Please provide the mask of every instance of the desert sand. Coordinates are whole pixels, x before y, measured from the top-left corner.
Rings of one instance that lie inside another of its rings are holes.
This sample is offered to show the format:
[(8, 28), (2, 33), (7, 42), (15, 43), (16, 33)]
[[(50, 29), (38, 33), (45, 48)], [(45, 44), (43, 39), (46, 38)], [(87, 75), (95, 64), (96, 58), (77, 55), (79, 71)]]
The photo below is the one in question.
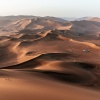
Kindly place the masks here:
[(94, 90), (88, 89), (85, 87), (81, 87), (70, 85), (71, 84), (61, 82), (57, 80), (53, 79), (47, 75), (40, 73), (35, 72), (31, 70), (32, 71), (25, 71), (7, 70), (1, 70), (0, 73), (2, 73), (0, 80), (0, 99), (3, 100), (46, 100), (48, 99), (53, 100), (57, 99), (58, 100), (67, 100), (65, 99), (72, 100), (76, 100), (74, 99), (81, 100), (87, 99), (90, 100), (99, 100), (100, 96), (100, 92)]
[[(98, 34), (99, 30), (98, 25), (95, 24), (100, 22), (89, 22), (84, 21), (72, 22), (64, 22), (64, 20), (61, 20), (57, 18), (51, 17), (46, 17), (44, 18), (22, 19), (18, 19), (5, 22), (6, 21), (0, 21), (5, 24), (4, 25), (3, 27), (7, 29), (6, 30), (7, 34), (1, 29), (2, 36), (0, 36), (0, 100), (86, 100), (99, 100), (100, 98), (100, 48), (99, 44), (100, 42)], [(90, 26), (93, 30), (90, 35)], [(87, 25), (87, 31), (86, 30), (86, 26), (84, 25)], [(88, 33), (86, 35), (85, 32), (87, 32)], [(80, 33), (80, 31), (83, 32), (83, 33)]]

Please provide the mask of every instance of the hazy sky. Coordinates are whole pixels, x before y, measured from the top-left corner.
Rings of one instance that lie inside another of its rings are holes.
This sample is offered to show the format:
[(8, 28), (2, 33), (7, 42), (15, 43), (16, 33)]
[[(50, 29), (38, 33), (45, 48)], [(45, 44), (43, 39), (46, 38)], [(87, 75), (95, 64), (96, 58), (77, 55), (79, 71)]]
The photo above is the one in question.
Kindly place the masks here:
[(67, 17), (76, 17), (91, 16), (95, 16), (100, 17), (100, 0), (0, 0), (0, 15), (4, 16), (7, 15), (27, 15), (44, 16), (50, 16)]

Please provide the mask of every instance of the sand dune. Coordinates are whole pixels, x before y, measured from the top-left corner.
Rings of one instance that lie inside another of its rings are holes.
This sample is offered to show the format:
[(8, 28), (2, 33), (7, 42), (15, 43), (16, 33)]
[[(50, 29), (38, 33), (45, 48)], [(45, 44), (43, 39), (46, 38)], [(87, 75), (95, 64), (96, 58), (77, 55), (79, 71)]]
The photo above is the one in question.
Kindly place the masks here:
[(93, 21), (100, 22), (100, 18), (96, 17), (92, 17), (94, 18), (90, 18), (89, 21)]
[[(80, 61), (83, 61), (87, 55), (90, 59), (90, 55), (91, 57), (90, 62), (93, 57), (94, 59), (94, 55), (93, 54), (97, 55), (96, 62), (97, 64), (98, 62), (99, 57), (98, 53), (99, 55), (99, 50), (100, 48), (94, 44), (86, 42), (82, 42), (76, 41), (72, 39), (68, 38), (58, 34), (58, 31), (47, 31), (47, 32), (36, 34), (28, 34), (12, 35), (8, 37), (6, 37), (0, 42), (1, 46), (0, 48), (5, 50), (5, 51), (2, 55), (4, 59), (9, 55), (10, 58), (10, 55), (14, 53), (16, 56), (16, 58), (14, 57), (15, 58), (13, 62), (18, 62), (15, 64), (19, 63), (29, 60), (36, 57), (41, 54), (50, 53), (65, 52), (70, 53), (74, 55), (75, 55), (75, 52), (77, 57), (77, 55), (82, 58), (81, 60), (80, 58)], [(86, 49), (90, 50), (90, 54), (89, 52), (88, 55), (83, 52), (84, 49)], [(5, 54), (6, 50), (8, 52), (9, 50), (9, 54)], [(71, 57), (73, 58), (72, 60), (76, 59), (76, 60), (78, 59), (79, 60), (79, 58), (75, 58)], [(79, 50), (76, 48), (80, 47), (80, 49)], [(9, 58), (6, 58), (6, 60), (7, 59)], [(29, 54), (31, 55), (28, 55)], [(89, 59), (88, 60), (89, 62)]]
[[(77, 99), (78, 100), (90, 99), (91, 100), (99, 100), (100, 94), (98, 91), (95, 91), (87, 89), (74, 86), (61, 83), (59, 83), (48, 77), (46, 77), (40, 73), (41, 74), (34, 72), (21, 71), (9, 70), (2, 70), (1, 72), (5, 74), (1, 76), (0, 83), (0, 91), (1, 95), (0, 96), (1, 100), (34, 100), (45, 100), (49, 99), (54, 100), (56, 99), (59, 100), (63, 99), (64, 100), (68, 99), (73, 100)], [(44, 90), (45, 88), (45, 92)], [(2, 89), (2, 93), (1, 91)], [(43, 78), (44, 77), (46, 78)]]
[(70, 62), (66, 61), (66, 62), (61, 61), (61, 60), (66, 59), (73, 55), (65, 53), (51, 53), (49, 54), (45, 54), (38, 56), (38, 57), (31, 60), (17, 65), (5, 67), (2, 69), (21, 69), (30, 70), (34, 72), (38, 72), (40, 73), (47, 74), (53, 77), (66, 82), (72, 82), (79, 83), (79, 84), (91, 86), (92, 85), (97, 86), (99, 84), (98, 81), (99, 80), (97, 76), (92, 72), (92, 70), (97, 68), (96, 66), (98, 65), (90, 63), (78, 62)]
[[(47, 35), (45, 35), (39, 39), (30, 42), (26, 44), (26, 41), (22, 46), (22, 40), (29, 36), (27, 35), (28, 36), (25, 35), (25, 38), (20, 38), (24, 36), (24, 35), (18, 36), (15, 38), (20, 40), (16, 41), (13, 39), (5, 41), (1, 42), (2, 46), (0, 47), (4, 49), (4, 43), (6, 47), (7, 44), (9, 44), (7, 47), (6, 52), (9, 51), (10, 56), (8, 59), (6, 54), (5, 56), (5, 51), (3, 55), (7, 60), (4, 59), (4, 63), (0, 65), (1, 69), (0, 74), (1, 74), (0, 85), (0, 90), (2, 90), (0, 98), (1, 98), (1, 100), (5, 99), (6, 100), (21, 100), (34, 100), (39, 100), (43, 99), (45, 100), (49, 99), (54, 100), (56, 99), (59, 100), (63, 99), (64, 100), (68, 99), (73, 100), (77, 98), (77, 100), (88, 99), (95, 100), (93, 99), (99, 100), (99, 91), (95, 90), (100, 88), (99, 79), (99, 75), (97, 72), (99, 69), (100, 64), (99, 61), (99, 56), (94, 56), (99, 54), (99, 50), (89, 45), (83, 43), (70, 41), (70, 39), (59, 35), (53, 34), (55, 35), (51, 35), (51, 33), (47, 33)], [(83, 49), (76, 50), (75, 48), (80, 46), (83, 48), (88, 48), (91, 52), (87, 54), (83, 52)], [(14, 56), (13, 55), (11, 60), (11, 54), (15, 53), (13, 54), (16, 54), (16, 61)], [(12, 59), (17, 62), (13, 63), (7, 63), (8, 60), (8, 62), (12, 61)], [(47, 50), (48, 43), (49, 45), (48, 49)], [(73, 95), (74, 97), (70, 96)], [(57, 47), (55, 46), (58, 45)], [(94, 53), (95, 55), (92, 54)], [(67, 85), (70, 84), (72, 85)], [(9, 89), (10, 86), (10, 91)], [(88, 87), (87, 89), (85, 88)]]
[[(13, 17), (12, 20), (8, 18), (7, 20), (2, 20), (1, 18), (0, 23), (0, 33), (5, 34), (9, 33), (10, 34), (12, 33), (13, 34), (17, 32), (21, 32), (28, 33), (32, 32), (33, 34), (36, 30), (36, 32), (40, 32), (46, 30), (51, 30), (55, 29), (60, 30), (70, 30), (75, 32), (73, 34), (77, 33), (76, 34), (76, 35), (81, 34), (83, 35), (84, 32), (84, 34), (88, 33), (86, 34), (91, 34), (95, 32), (95, 34), (100, 31), (99, 26), (100, 28), (100, 24), (99, 21), (94, 21), (93, 22), (91, 18), (90, 22), (89, 20), (85, 20), (84, 22), (84, 20), (76, 21), (69, 22), (60, 18), (52, 17), (46, 16), (48, 17), (33, 17), (33, 19), (31, 15), (28, 19), (28, 15), (27, 17), (21, 16), (17, 17), (19, 18), (16, 17), (13, 21)], [(94, 18), (94, 20), (96, 19), (99, 20), (99, 18)]]
[[(26, 30), (22, 32), (24, 32), (28, 29), (29, 30), (33, 30), (31, 31), (35, 30), (37, 31), (50, 30), (54, 29), (63, 30), (68, 30), (72, 27), (70, 23), (64, 20), (59, 18), (57, 19), (58, 18), (44, 17), (33, 17), (33, 20), (32, 18), (26, 19), (28, 18), (17, 19), (13, 20), (9, 19), (11, 20), (0, 20), (0, 31), (1, 31), (0, 33), (4, 34), (3, 33), (7, 34), (7, 32), (14, 32), (12, 33), (18, 32), (22, 30)], [(55, 20), (56, 19), (58, 20)], [(62, 21), (59, 21), (60, 20)]]
[(66, 22), (67, 23), (61, 23), (56, 21), (43, 18), (36, 18), (34, 19), (33, 19), (31, 23), (26, 26), (26, 29), (30, 29), (34, 30), (36, 29), (40, 29), (44, 30), (42, 29), (46, 30), (44, 29), (48, 30), (53, 29), (63, 30), (67, 30), (72, 27), (71, 26), (70, 24)]

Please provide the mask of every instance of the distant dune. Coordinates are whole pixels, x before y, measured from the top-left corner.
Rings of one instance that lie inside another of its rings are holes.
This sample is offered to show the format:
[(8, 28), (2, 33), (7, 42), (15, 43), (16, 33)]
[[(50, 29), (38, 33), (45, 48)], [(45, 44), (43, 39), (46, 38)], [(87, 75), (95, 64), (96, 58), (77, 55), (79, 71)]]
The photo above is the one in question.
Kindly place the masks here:
[(82, 20), (91, 21), (100, 22), (100, 18), (98, 17), (84, 17), (82, 18), (81, 18), (75, 20), (81, 21)]

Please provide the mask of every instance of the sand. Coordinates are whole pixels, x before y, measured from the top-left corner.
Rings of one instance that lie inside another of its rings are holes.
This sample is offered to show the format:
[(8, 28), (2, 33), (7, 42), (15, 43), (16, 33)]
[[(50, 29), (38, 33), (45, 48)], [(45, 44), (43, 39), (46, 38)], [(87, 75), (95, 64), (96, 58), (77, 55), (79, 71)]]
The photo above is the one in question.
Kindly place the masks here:
[(100, 96), (100, 92), (84, 88), (85, 87), (80, 87), (67, 84), (65, 84), (61, 82), (59, 82), (51, 78), (41, 74), (41, 73), (32, 72), (28, 71), (24, 71), (8, 70), (1, 70), (0, 72), (4, 73), (4, 75), (0, 76), (1, 77), (0, 80), (0, 100), (46, 100), (48, 99), (53, 100), (57, 99), (58, 100), (67, 100), (65, 99), (73, 100), (77, 99), (78, 100), (82, 100), (86, 99), (91, 100), (99, 100)]
[[(95, 38), (94, 39), (85, 41), (86, 38), (83, 36), (84, 38), (77, 36), (79, 35), (74, 34), (73, 35), (75, 27), (81, 28), (77, 25), (80, 24), (84, 26), (81, 22), (72, 22), (73, 24), (66, 22), (68, 23), (57, 22), (58, 19), (50, 20), (49, 21), (46, 16), (45, 20), (44, 18), (26, 19), (14, 20), (6, 24), (2, 22), (7, 29), (12, 28), (14, 32), (16, 31), (18, 32), (13, 34), (9, 34), (9, 30), (7, 34), (8, 35), (2, 36), (0, 38), (0, 100), (86, 100), (99, 100), (100, 98), (100, 46), (96, 44), (98, 42), (99, 45), (99, 39)], [(22, 31), (25, 32), (30, 32), (28, 33), (21, 33), (17, 31), (21, 29), (26, 29)], [(84, 50), (89, 50), (89, 52), (84, 52)], [(31, 31), (35, 29), (38, 31)], [(93, 27), (97, 29), (99, 28), (97, 27)], [(82, 31), (83, 33), (84, 29), (84, 27)], [(87, 22), (88, 24), (91, 22)], [(76, 23), (76, 27), (74, 24)], [(92, 35), (87, 34), (90, 36)], [(84, 24), (86, 24), (85, 21)], [(53, 18), (48, 18), (51, 19)], [(82, 29), (78, 30), (79, 31)]]

